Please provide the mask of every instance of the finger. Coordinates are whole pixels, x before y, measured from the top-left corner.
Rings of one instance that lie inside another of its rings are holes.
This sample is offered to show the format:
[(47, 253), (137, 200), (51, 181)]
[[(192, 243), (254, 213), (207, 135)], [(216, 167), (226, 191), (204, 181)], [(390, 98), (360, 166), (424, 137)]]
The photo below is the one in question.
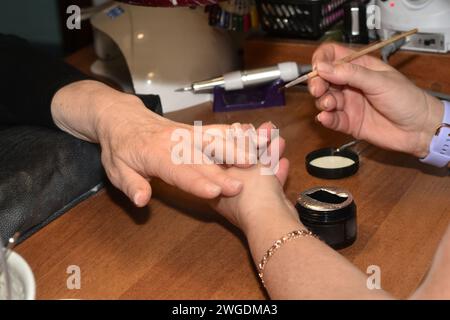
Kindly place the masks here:
[[(333, 43), (327, 43), (321, 45), (315, 52), (312, 58), (312, 62), (313, 70), (317, 70), (317, 65), (322, 62), (331, 64), (335, 62), (336, 59), (340, 59), (338, 55), (337, 57), (337, 53), (341, 54), (345, 54), (346, 51), (351, 52), (351, 50), (347, 50)], [(326, 93), (330, 86), (329, 82), (324, 79), (320, 77), (315, 77), (315, 78), (308, 80), (308, 84), (309, 92), (316, 98), (320, 97)]]
[(289, 167), (289, 163), (288, 159), (284, 158), (282, 158), (279, 163), (279, 168), (276, 174), (276, 176), (283, 187), (285, 185), (288, 175)]
[(231, 165), (243, 168), (247, 168), (257, 163), (257, 146), (256, 142), (252, 142), (252, 140), (256, 140), (256, 133), (249, 136), (244, 134), (240, 134), (235, 137), (231, 137), (217, 144), (213, 151), (211, 152), (207, 149), (204, 150), (204, 154), (211, 159), (213, 163), (220, 164)]
[(330, 85), (330, 83), (319, 77), (315, 77), (313, 78), (308, 80), (308, 88), (311, 95), (317, 98), (321, 96), (329, 89)]
[(339, 111), (340, 111), (344, 110), (345, 104), (345, 97), (343, 92), (340, 88), (336, 88), (332, 87), (329, 92), (332, 96), (334, 98), (335, 104), (334, 108), (331, 108), (331, 110), (335, 109)]
[(285, 150), (286, 144), (285, 139), (281, 137), (275, 137), (271, 142), (266, 149), (262, 150), (261, 151), (259, 155), (260, 157), (260, 161), (264, 162), (264, 160), (269, 161), (266, 159), (270, 158), (270, 161), (279, 161), (279, 160), (282, 156)]
[(160, 176), (162, 180), (171, 185), (175, 186), (184, 191), (201, 198), (212, 199), (218, 196), (222, 193), (222, 188), (217, 184), (213, 182), (195, 169), (196, 165), (172, 165), (161, 171)]
[(346, 133), (349, 133), (349, 128), (350, 128), (349, 124), (349, 119), (346, 113), (342, 111), (335, 111), (331, 112), (323, 111), (316, 116), (317, 120), (325, 127), (334, 130)]
[(268, 121), (263, 123), (257, 128), (257, 132), (264, 131), (265, 131), (269, 132), (274, 129), (278, 129), (278, 128), (272, 121)]
[(132, 202), (138, 207), (143, 207), (147, 205), (151, 197), (151, 187), (149, 182), (135, 171), (126, 165), (122, 163), (116, 163), (114, 169), (110, 170), (106, 170), (108, 176), (112, 184), (125, 193)]
[(222, 190), (222, 195), (227, 196), (234, 196), (240, 193), (243, 187), (243, 182), (234, 178), (230, 177), (226, 170), (217, 165), (203, 165), (200, 167), (196, 168), (202, 175), (210, 181), (220, 186)]
[(355, 51), (347, 47), (331, 42), (321, 44), (318, 48), (314, 53), (312, 59), (312, 63), (313, 67), (317, 67), (317, 63), (322, 62), (326, 62), (331, 63), (335, 61), (343, 58), (347, 56)]
[[(267, 153), (270, 157), (274, 152), (278, 155), (279, 160), (281, 158), (285, 150), (286, 144), (285, 139), (281, 137), (277, 137), (273, 139), (267, 149)], [(278, 148), (278, 150), (275, 150), (273, 149)]]
[(259, 162), (265, 167), (266, 167), (265, 172), (271, 172), (276, 175), (279, 169), (279, 164), (281, 155), (284, 151), (285, 147), (285, 141), (282, 137), (277, 137), (272, 140), (270, 144), (266, 150), (260, 154), (259, 158)]
[[(207, 138), (220, 136), (224, 139), (229, 136), (233, 135), (236, 132), (241, 132), (245, 133), (249, 131), (256, 131), (255, 127), (249, 123), (240, 124), (242, 123), (234, 123), (230, 125), (211, 125), (205, 126), (203, 132), (205, 137)], [(208, 138), (204, 143), (203, 148), (208, 142)]]
[[(226, 128), (218, 126), (210, 126), (206, 131), (204, 142), (204, 153), (216, 163), (221, 164), (235, 165), (241, 167), (249, 167), (256, 163), (256, 158), (257, 154), (256, 149), (255, 142), (257, 134), (254, 126), (250, 124), (245, 124), (235, 123)], [(212, 148), (207, 146), (212, 143)]]
[(257, 138), (258, 154), (260, 154), (266, 150), (270, 144), (272, 139), (279, 136), (279, 130), (276, 125), (270, 121), (264, 123), (259, 126), (257, 130), (258, 136)]
[(345, 63), (334, 65), (322, 62), (318, 64), (317, 69), (320, 77), (336, 85), (347, 85), (361, 90), (367, 94), (372, 94), (374, 95), (382, 93), (387, 84), (386, 82), (387, 78), (380, 71), (374, 71), (359, 65), (352, 63)]
[(257, 143), (258, 139), (257, 136), (257, 132), (254, 126), (249, 124), (244, 124), (236, 123), (231, 125), (234, 130), (235, 139), (232, 140), (233, 146), (232, 146), (234, 153), (234, 161), (231, 163), (227, 160), (227, 164), (232, 164), (237, 167), (244, 168), (248, 168), (252, 166), (257, 163)]
[(343, 92), (340, 90), (332, 88), (330, 88), (330, 90), (316, 101), (316, 105), (319, 110), (328, 111), (339, 110), (343, 110), (344, 108), (344, 102), (345, 100)]
[(279, 141), (279, 157), (281, 158), (284, 153), (286, 147), (286, 143), (284, 138), (280, 137), (278, 137)]

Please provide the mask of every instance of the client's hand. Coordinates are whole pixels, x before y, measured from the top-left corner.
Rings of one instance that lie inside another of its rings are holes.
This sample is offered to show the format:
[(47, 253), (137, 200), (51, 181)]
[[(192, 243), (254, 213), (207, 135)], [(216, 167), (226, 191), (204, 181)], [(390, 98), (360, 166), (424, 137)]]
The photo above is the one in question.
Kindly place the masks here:
[[(223, 149), (234, 150), (234, 157), (224, 158), (224, 150), (212, 150), (206, 155), (205, 146), (210, 144), (211, 136), (203, 134), (199, 137), (193, 126), (179, 123), (166, 119), (148, 110), (137, 97), (119, 92), (96, 81), (81, 81), (67, 86), (58, 91), (53, 100), (52, 113), (56, 125), (63, 130), (77, 137), (88, 141), (100, 143), (102, 150), (102, 163), (111, 182), (122, 191), (138, 206), (145, 206), (151, 198), (151, 187), (149, 181), (150, 177), (158, 177), (167, 183), (202, 198), (211, 199), (221, 195), (236, 196), (242, 189), (242, 178), (228, 174), (225, 169), (213, 162), (230, 164), (247, 168), (251, 163), (251, 150), (239, 148), (234, 139), (227, 139), (228, 131), (234, 126), (226, 125), (203, 126), (202, 133), (210, 130), (215, 134), (214, 139), (223, 139)], [(173, 148), (178, 142), (173, 140), (175, 132), (179, 132), (178, 138), (183, 137), (191, 139), (188, 147), (192, 157), (188, 157), (191, 162), (175, 163)], [(269, 122), (259, 128), (264, 131), (273, 127)], [(249, 125), (244, 125), (242, 129), (253, 128)], [(194, 158), (197, 153), (199, 163)]]
[(310, 80), (309, 87), (311, 94), (317, 98), (317, 107), (322, 111), (317, 118), (320, 123), (328, 128), (350, 134), (359, 139), (365, 140), (381, 147), (411, 154), (420, 157), (425, 157), (429, 151), (429, 145), (437, 127), (441, 123), (443, 116), (443, 103), (417, 87), (399, 72), (390, 66), (371, 56), (364, 56), (350, 63), (334, 64), (339, 60), (350, 54), (352, 50), (336, 44), (324, 44), (318, 48), (313, 57), (313, 65), (318, 71), (320, 76)]

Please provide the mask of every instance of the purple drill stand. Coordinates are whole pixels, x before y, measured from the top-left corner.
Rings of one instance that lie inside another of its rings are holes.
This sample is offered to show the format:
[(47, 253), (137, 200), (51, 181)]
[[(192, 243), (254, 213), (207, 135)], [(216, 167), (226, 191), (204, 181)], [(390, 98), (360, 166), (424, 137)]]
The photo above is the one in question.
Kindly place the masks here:
[(253, 87), (232, 91), (227, 91), (221, 87), (215, 87), (213, 91), (214, 96), (213, 105), (213, 111), (215, 112), (234, 111), (248, 109), (265, 108), (285, 105), (285, 95), (284, 90), (281, 89), (285, 83), (280, 79), (279, 79), (271, 83), (255, 87)]

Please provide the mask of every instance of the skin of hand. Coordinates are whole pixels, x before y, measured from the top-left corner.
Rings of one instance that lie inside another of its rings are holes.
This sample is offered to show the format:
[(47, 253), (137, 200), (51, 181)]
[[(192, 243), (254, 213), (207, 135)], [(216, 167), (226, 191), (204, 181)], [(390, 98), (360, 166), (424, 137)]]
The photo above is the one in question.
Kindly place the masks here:
[(424, 299), (428, 300), (441, 299), (447, 300), (450, 299), (450, 224), (439, 245), (428, 273), (419, 287), (411, 297), (411, 299), (421, 300)]
[[(366, 288), (366, 279), (364, 274), (352, 265), (344, 258), (319, 240), (311, 237), (303, 237), (284, 244), (269, 261), (264, 270), (264, 278), (267, 291), (272, 299), (356, 299), (390, 298), (383, 290), (372, 292)], [(213, 208), (242, 230), (247, 238), (254, 262), (257, 266), (269, 247), (282, 236), (295, 230), (306, 230), (305, 226), (300, 222), (296, 209), (285, 196), (282, 188), (287, 176), (289, 164), (287, 160), (283, 158), (280, 162), (279, 170), (276, 176), (260, 175), (261, 164), (247, 169), (233, 167), (229, 169), (230, 175), (236, 177), (241, 177), (244, 182), (243, 190), (236, 196), (232, 197), (223, 196), (210, 202)]]
[(429, 146), (432, 138), (438, 126), (442, 121), (444, 109), (441, 101), (431, 96), (421, 89), (417, 87), (398, 71), (373, 56), (364, 56), (349, 63), (335, 63), (339, 60), (353, 52), (351, 49), (332, 43), (328, 43), (320, 46), (313, 56), (313, 68), (318, 71), (319, 76), (309, 80), (309, 91), (316, 99), (316, 107), (321, 110), (316, 119), (325, 127), (351, 135), (358, 139), (364, 140), (383, 148), (408, 153), (420, 158), (425, 157), (429, 152)]
[[(394, 297), (384, 290), (371, 290), (367, 288), (367, 275), (353, 265), (344, 257), (321, 241), (310, 237), (303, 237), (284, 244), (269, 260), (264, 271), (264, 278), (267, 291), (272, 299), (393, 299)], [(286, 159), (281, 159), (279, 169), (276, 176), (265, 176), (260, 174), (260, 165), (245, 169), (233, 167), (229, 169), (230, 175), (236, 178), (240, 177), (244, 183), (242, 191), (238, 195), (231, 197), (223, 196), (210, 202), (213, 208), (242, 230), (247, 238), (254, 261), (257, 265), (270, 246), (283, 235), (295, 230), (306, 229), (300, 221), (296, 210), (284, 195), (283, 188), (288, 172), (289, 164)], [(433, 263), (425, 280), (416, 292), (409, 299), (448, 299), (450, 294), (450, 226), (445, 234), (435, 255)], [(285, 146), (283, 141), (280, 145)]]
[[(242, 182), (240, 178), (230, 176), (224, 167), (213, 163), (197, 164), (174, 164), (171, 158), (171, 149), (176, 142), (171, 141), (171, 134), (178, 129), (184, 129), (193, 134), (193, 126), (179, 123), (166, 119), (148, 110), (137, 96), (125, 94), (98, 82), (89, 80), (73, 83), (59, 90), (55, 95), (52, 102), (52, 114), (55, 124), (61, 129), (81, 139), (100, 144), (102, 151), (102, 162), (108, 177), (113, 184), (122, 191), (139, 207), (145, 206), (151, 198), (151, 186), (149, 181), (151, 177), (158, 177), (167, 183), (202, 198), (212, 199), (220, 195), (231, 196), (237, 195), (242, 190)], [(229, 125), (203, 126), (203, 130), (214, 129), (223, 132), (232, 127)], [(248, 167), (251, 154), (245, 153), (244, 157), (246, 161), (238, 166)], [(274, 126), (270, 123), (265, 123), (257, 130), (270, 130)], [(237, 126), (245, 130), (253, 126), (247, 125)], [(223, 142), (228, 147), (230, 142)], [(203, 145), (208, 142), (202, 141)]]
[[(283, 190), (283, 186), (287, 178), (289, 163), (286, 158), (282, 158), (279, 163), (279, 168), (276, 175), (262, 175), (260, 170), (262, 166), (258, 165), (245, 169), (231, 167), (227, 171), (230, 176), (245, 182), (242, 190), (238, 195), (230, 197), (223, 196), (213, 200), (211, 204), (213, 208), (227, 218), (228, 220), (246, 233), (252, 231), (252, 227), (254, 222), (260, 219), (267, 209), (275, 207), (279, 208), (282, 213), (289, 212), (288, 219), (293, 219), (294, 222), (298, 222), (297, 213), (294, 214), (295, 209), (290, 202), (285, 196)], [(279, 145), (282, 153), (285, 144), (283, 139), (280, 137)]]

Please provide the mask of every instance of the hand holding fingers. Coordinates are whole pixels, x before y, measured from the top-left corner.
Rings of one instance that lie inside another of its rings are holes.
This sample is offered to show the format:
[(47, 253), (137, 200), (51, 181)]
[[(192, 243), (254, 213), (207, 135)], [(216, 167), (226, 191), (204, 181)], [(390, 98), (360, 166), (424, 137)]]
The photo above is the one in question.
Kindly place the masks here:
[[(318, 63), (327, 63), (331, 64), (336, 62), (335, 61), (353, 52), (353, 51), (347, 48), (337, 45), (333, 43), (327, 43), (321, 45), (314, 53), (312, 58), (312, 62), (313, 70), (317, 70)], [(325, 94), (330, 87), (330, 83), (326, 80), (319, 77), (315, 77), (308, 80), (308, 87), (311, 94), (312, 95), (317, 98)]]
[[(313, 69), (318, 71), (322, 64), (322, 69), (330, 65), (338, 65), (342, 63), (338, 62), (345, 57), (355, 52), (355, 51), (346, 47), (332, 43), (327, 43), (320, 46), (313, 55), (312, 61)], [(324, 77), (319, 72), (319, 76), (309, 80), (308, 83), (310, 93), (315, 97), (320, 97), (327, 91), (331, 83), (338, 84), (331, 79)], [(351, 64), (359, 65), (372, 70), (381, 71), (390, 71), (393, 69), (380, 60), (369, 55), (367, 55), (351, 61)]]
[[(256, 137), (256, 148), (261, 144), (262, 140), (258, 138), (256, 129), (251, 124), (217, 125), (205, 126), (201, 129), (200, 146), (195, 146), (196, 128), (188, 125), (180, 124), (169, 120), (148, 118), (144, 115), (144, 117), (130, 116), (132, 120), (121, 122), (121, 130), (116, 130), (117, 126), (112, 126), (110, 131), (102, 140), (102, 160), (111, 182), (125, 193), (138, 206), (143, 206), (148, 203), (151, 196), (151, 187), (148, 181), (149, 177), (159, 177), (164, 181), (194, 195), (202, 198), (211, 199), (220, 195), (229, 196), (236, 196), (242, 189), (242, 181), (238, 178), (230, 177), (227, 171), (218, 164), (214, 164), (214, 153), (210, 159), (203, 149), (210, 143), (211, 139), (205, 137), (205, 130), (214, 129), (212, 134), (223, 140), (222, 145), (232, 149), (235, 155), (244, 155), (242, 163), (236, 162), (238, 158), (234, 157), (231, 164), (244, 167), (248, 167), (256, 163), (258, 159), (251, 159), (251, 150), (241, 148), (234, 139), (227, 143), (226, 139), (227, 131), (252, 132)], [(185, 137), (189, 138), (186, 143), (189, 147), (190, 161), (178, 163), (172, 159), (174, 146), (181, 143)], [(259, 130), (267, 133), (264, 143), (269, 144), (274, 126), (266, 122)], [(192, 157), (194, 149), (198, 149), (201, 159), (201, 163), (196, 163)], [(182, 131), (175, 139), (173, 135), (178, 129)], [(245, 146), (248, 146), (250, 137), (246, 137)]]
[[(286, 206), (288, 201), (285, 196), (282, 187), (286, 181), (288, 172), (289, 164), (288, 159), (282, 158), (279, 163), (279, 169), (276, 175), (269, 175), (263, 174), (264, 165), (260, 164), (247, 169), (233, 167), (226, 169), (229, 174), (235, 178), (240, 177), (243, 181), (243, 189), (238, 195), (231, 197), (220, 197), (211, 201), (211, 206), (223, 215), (231, 222), (242, 229), (246, 229), (250, 222), (256, 218), (261, 209), (266, 208), (268, 204), (274, 205), (279, 204), (280, 208)], [(282, 213), (277, 212), (273, 212), (275, 216)]]
[(235, 123), (231, 125), (217, 125), (207, 126), (205, 130), (205, 136), (203, 146), (204, 151), (215, 163), (228, 165), (232, 165), (240, 167), (249, 167), (255, 164), (257, 154), (255, 150), (256, 146), (257, 132), (253, 125), (245, 124)]

